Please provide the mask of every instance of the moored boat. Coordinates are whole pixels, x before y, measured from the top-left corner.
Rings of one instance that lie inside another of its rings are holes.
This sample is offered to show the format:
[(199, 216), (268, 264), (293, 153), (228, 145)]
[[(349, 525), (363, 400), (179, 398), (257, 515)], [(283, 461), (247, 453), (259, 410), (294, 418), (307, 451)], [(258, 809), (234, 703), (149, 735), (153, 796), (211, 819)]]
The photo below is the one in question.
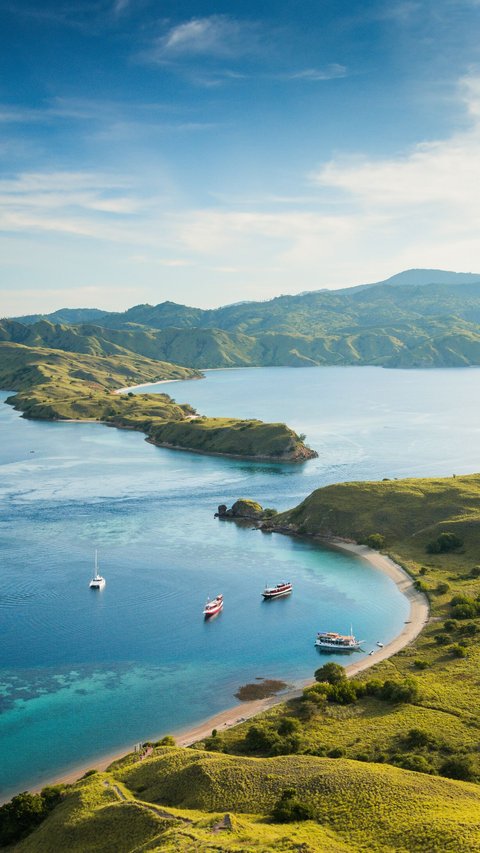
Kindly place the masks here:
[(361, 650), (361, 644), (365, 641), (361, 640), (357, 640), (353, 634), (348, 635), (344, 635), (334, 632), (319, 632), (315, 641), (315, 646), (322, 651), (333, 652), (351, 652)]
[(219, 594), (211, 602), (208, 598), (203, 612), (204, 617), (207, 618), (211, 617), (219, 613), (223, 608), (223, 595)]
[(282, 582), (273, 587), (266, 586), (262, 594), (265, 599), (270, 599), (279, 597), (290, 594), (292, 591), (292, 584), (289, 582)]
[(89, 584), (89, 588), (94, 589), (100, 590), (105, 587), (106, 581), (104, 577), (99, 574), (97, 554), (97, 551), (95, 551), (95, 575), (91, 580)]

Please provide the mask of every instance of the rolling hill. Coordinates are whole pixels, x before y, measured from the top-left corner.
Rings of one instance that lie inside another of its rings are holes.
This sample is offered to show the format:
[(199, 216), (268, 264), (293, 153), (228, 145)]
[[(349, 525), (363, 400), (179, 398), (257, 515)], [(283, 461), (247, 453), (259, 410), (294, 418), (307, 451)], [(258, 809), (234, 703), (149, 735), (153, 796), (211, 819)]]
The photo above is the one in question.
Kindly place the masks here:
[(429, 367), (436, 366), (453, 367), (480, 365), (480, 275), (432, 270), (409, 270), (382, 282), (334, 291), (324, 290), (280, 297), (264, 302), (245, 302), (209, 310), (194, 308), (167, 301), (157, 305), (138, 305), (122, 313), (101, 312), (93, 309), (64, 309), (40, 319), (35, 315), (0, 322), (0, 340), (99, 355), (137, 353), (144, 356), (200, 369), (220, 367), (259, 366), (372, 365), (394, 368)]

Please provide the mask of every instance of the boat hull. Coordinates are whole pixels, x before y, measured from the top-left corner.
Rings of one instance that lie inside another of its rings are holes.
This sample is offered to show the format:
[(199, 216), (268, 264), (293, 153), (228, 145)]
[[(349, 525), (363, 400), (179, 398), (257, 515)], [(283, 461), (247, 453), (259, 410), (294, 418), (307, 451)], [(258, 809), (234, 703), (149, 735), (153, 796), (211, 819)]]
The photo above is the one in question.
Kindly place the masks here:
[(269, 592), (263, 591), (262, 595), (265, 600), (281, 597), (288, 595), (290, 595), (292, 591), (292, 589), (287, 589), (287, 590), (276, 592)]
[(360, 645), (346, 646), (338, 646), (326, 645), (321, 643), (315, 642), (315, 645), (318, 650), (325, 653), (338, 653), (347, 654), (358, 651), (362, 651)]
[(223, 604), (215, 609), (204, 611), (204, 615), (205, 619), (209, 619), (214, 616), (221, 612), (223, 609)]

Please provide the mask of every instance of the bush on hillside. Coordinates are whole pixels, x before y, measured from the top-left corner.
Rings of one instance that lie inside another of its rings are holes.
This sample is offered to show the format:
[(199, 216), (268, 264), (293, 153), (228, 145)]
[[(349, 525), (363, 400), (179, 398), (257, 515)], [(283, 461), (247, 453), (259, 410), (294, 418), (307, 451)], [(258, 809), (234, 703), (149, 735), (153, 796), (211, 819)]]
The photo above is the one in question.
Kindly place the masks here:
[(380, 550), (384, 547), (385, 543), (385, 536), (379, 533), (374, 533), (367, 536), (363, 543), (370, 548), (376, 550)]
[(464, 595), (457, 595), (451, 598), (450, 604), (452, 616), (457, 619), (470, 619), (474, 618), (480, 614), (480, 602), (470, 596)]
[(463, 540), (455, 534), (450, 532), (445, 532), (439, 535), (437, 539), (427, 544), (426, 549), (427, 553), (433, 554), (444, 553), (448, 553), (458, 549), (463, 545)]
[(401, 754), (396, 754), (391, 757), (391, 763), (403, 769), (418, 772), (430, 774), (435, 774), (435, 770), (433, 766), (424, 755), (413, 753), (399, 753)]
[(296, 795), (295, 789), (289, 788), (283, 791), (279, 799), (275, 804), (272, 810), (271, 814), (273, 821), (281, 823), (306, 820), (315, 818), (312, 808), (306, 804), (301, 802)]
[(11, 801), (0, 807), (0, 846), (5, 847), (19, 841), (28, 835), (47, 817), (50, 812), (61, 800), (62, 786), (50, 786), (43, 789), (40, 794), (32, 794), (28, 792), (23, 792), (14, 797)]
[(346, 675), (345, 668), (339, 664), (331, 662), (329, 662), (315, 671), (314, 675), (317, 682), (326, 682), (333, 685), (346, 680)]
[(465, 781), (475, 781), (475, 773), (472, 760), (469, 756), (465, 756), (459, 755), (446, 760), (440, 767), (440, 774), (449, 778)]

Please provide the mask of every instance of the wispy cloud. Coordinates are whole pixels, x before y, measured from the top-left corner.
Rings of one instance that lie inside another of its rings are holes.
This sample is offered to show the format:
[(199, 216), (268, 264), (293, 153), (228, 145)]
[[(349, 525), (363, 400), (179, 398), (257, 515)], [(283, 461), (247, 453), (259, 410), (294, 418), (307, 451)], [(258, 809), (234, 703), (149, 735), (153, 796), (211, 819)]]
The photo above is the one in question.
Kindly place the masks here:
[(317, 82), (330, 80), (338, 78), (342, 78), (347, 76), (347, 67), (340, 64), (333, 63), (321, 69), (315, 68), (309, 68), (277, 75), (277, 79), (286, 80), (293, 80)]
[(206, 17), (196, 17), (170, 28), (153, 42), (150, 48), (141, 55), (144, 60), (158, 64), (168, 64), (200, 59), (233, 60), (258, 52), (260, 45), (259, 34), (259, 25), (251, 21), (242, 21), (226, 15), (213, 15)]
[(209, 56), (225, 58), (243, 55), (251, 50), (255, 26), (224, 15), (213, 15), (208, 17), (191, 19), (172, 28), (164, 35), (157, 40), (152, 52), (152, 57), (159, 61), (188, 56)]

